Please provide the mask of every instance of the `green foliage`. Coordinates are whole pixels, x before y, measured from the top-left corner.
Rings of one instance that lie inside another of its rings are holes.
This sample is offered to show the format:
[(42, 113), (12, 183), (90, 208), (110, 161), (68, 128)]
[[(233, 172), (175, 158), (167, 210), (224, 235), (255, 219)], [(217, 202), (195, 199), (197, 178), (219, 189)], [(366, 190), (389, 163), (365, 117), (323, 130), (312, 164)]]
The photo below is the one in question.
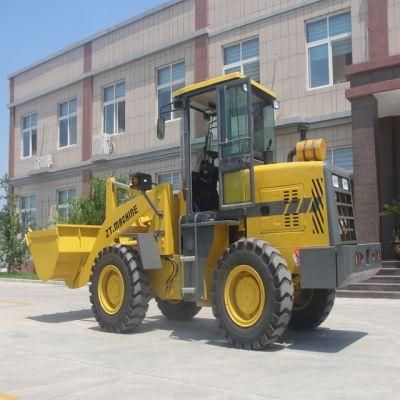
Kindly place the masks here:
[[(89, 196), (85, 197), (83, 196), (72, 199), (69, 204), (68, 214), (64, 217), (59, 216), (57, 220), (58, 223), (93, 225), (101, 225), (105, 218), (105, 205), (106, 181), (97, 177), (92, 177), (90, 183), (90, 191)], [(128, 192), (122, 189), (117, 189), (117, 203), (120, 204), (131, 198)], [(118, 178), (117, 181), (124, 183), (129, 183), (125, 178)]]
[[(386, 216), (390, 215), (395, 217), (396, 221), (396, 224), (398, 225), (398, 219), (400, 216), (400, 201), (396, 200), (393, 200), (393, 201), (384, 205), (382, 210), (381, 215)], [(398, 227), (393, 230), (393, 241), (396, 242), (400, 242), (400, 228)]]
[(384, 205), (382, 210), (381, 215), (389, 215), (400, 216), (400, 201), (394, 200), (393, 201)]
[(20, 265), (28, 259), (29, 255), (27, 246), (24, 237), (24, 231), (17, 208), (19, 197), (10, 191), (10, 182), (9, 177), (6, 175), (0, 178), (0, 188), (3, 193), (0, 198), (4, 201), (0, 214), (0, 258), (7, 263), (8, 271), (15, 267)]

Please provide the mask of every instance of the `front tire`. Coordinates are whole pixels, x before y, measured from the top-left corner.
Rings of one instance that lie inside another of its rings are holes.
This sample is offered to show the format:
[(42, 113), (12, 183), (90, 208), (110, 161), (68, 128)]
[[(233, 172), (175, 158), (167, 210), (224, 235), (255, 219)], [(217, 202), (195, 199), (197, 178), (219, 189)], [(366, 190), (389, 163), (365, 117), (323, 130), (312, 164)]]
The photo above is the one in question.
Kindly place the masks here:
[(202, 307), (198, 307), (195, 302), (178, 301), (176, 302), (174, 301), (162, 300), (156, 296), (156, 301), (157, 305), (161, 312), (167, 319), (171, 320), (180, 321), (184, 321), (191, 320), (194, 316), (198, 314)]
[(311, 330), (316, 328), (325, 321), (331, 311), (334, 304), (336, 293), (334, 289), (301, 289), (295, 293), (292, 315), (289, 325), (289, 328), (293, 330)]
[(91, 278), (89, 287), (91, 304), (94, 315), (101, 328), (110, 332), (120, 333), (134, 330), (142, 323), (148, 308), (148, 304), (150, 297), (150, 287), (147, 275), (141, 264), (140, 258), (131, 248), (117, 244), (115, 246), (104, 248), (96, 259)]
[(287, 267), (286, 262), (281, 256), (277, 249), (262, 240), (254, 239), (244, 239), (236, 242), (228, 249), (223, 254), (214, 273), (212, 293), (213, 312), (220, 330), (225, 338), (235, 347), (256, 350), (261, 349), (277, 340), (286, 330), (290, 319), (293, 302), (293, 288), (291, 274)]

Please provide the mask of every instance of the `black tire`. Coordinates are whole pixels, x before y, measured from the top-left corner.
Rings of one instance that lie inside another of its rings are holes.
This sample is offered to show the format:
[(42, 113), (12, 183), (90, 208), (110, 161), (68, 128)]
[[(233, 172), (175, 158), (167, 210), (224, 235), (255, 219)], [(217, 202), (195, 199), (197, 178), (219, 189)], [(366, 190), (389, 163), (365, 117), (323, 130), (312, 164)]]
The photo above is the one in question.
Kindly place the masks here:
[(300, 292), (295, 295), (292, 316), (288, 327), (293, 330), (311, 330), (316, 328), (325, 321), (333, 307), (336, 293), (334, 289), (300, 289)]
[(162, 300), (156, 297), (156, 301), (157, 305), (161, 312), (166, 318), (170, 320), (181, 321), (185, 321), (190, 320), (199, 313), (202, 307), (197, 306), (195, 302), (184, 302), (186, 301), (173, 302), (166, 300)]
[[(140, 257), (130, 248), (119, 244), (114, 246), (103, 249), (95, 261), (89, 287), (91, 304), (94, 315), (101, 328), (109, 332), (120, 333), (136, 329), (142, 322), (148, 309), (148, 305), (150, 298), (150, 287), (147, 275), (143, 269), (141, 264)], [(115, 266), (121, 273), (124, 285), (124, 289), (122, 303), (119, 310), (114, 314), (108, 313), (102, 306), (99, 296), (99, 280), (102, 270), (109, 265)]]
[[(226, 250), (218, 262), (218, 265), (214, 273), (212, 292), (212, 309), (222, 335), (233, 345), (238, 348), (252, 349), (256, 350), (261, 349), (278, 340), (286, 330), (290, 319), (293, 302), (293, 288), (291, 274), (287, 267), (286, 261), (281, 256), (279, 251), (264, 241), (256, 239), (248, 238), (233, 243), (230, 248)], [(244, 327), (237, 324), (230, 316), (225, 303), (224, 292), (229, 272), (242, 265), (247, 265), (256, 272), (262, 281), (265, 292), (265, 304), (258, 320), (250, 326)]]

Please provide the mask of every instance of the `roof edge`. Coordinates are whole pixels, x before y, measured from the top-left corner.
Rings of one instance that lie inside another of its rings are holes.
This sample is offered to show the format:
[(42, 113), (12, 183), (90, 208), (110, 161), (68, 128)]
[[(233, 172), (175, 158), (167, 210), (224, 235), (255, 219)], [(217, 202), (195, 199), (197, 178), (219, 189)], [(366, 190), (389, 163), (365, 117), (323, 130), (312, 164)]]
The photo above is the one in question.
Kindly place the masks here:
[(9, 79), (13, 78), (21, 74), (62, 55), (82, 46), (87, 43), (106, 35), (114, 31), (124, 27), (130, 24), (138, 21), (148, 16), (156, 13), (172, 6), (179, 3), (186, 1), (187, 0), (170, 0), (150, 9), (121, 22), (108, 28), (104, 29), (66, 47), (62, 48), (62, 49), (28, 65), (14, 72), (10, 73), (7, 77)]

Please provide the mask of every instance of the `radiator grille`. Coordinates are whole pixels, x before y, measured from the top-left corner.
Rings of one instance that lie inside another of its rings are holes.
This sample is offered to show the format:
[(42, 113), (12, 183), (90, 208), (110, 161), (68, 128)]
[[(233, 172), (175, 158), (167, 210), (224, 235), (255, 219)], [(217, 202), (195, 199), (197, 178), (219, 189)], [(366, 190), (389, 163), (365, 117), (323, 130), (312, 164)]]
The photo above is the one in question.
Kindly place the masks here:
[(335, 189), (336, 202), (338, 214), (338, 222), (339, 226), (340, 238), (342, 242), (355, 241), (356, 239), (356, 235), (354, 217), (353, 211), (352, 198), (350, 192), (344, 190), (340, 188)]

